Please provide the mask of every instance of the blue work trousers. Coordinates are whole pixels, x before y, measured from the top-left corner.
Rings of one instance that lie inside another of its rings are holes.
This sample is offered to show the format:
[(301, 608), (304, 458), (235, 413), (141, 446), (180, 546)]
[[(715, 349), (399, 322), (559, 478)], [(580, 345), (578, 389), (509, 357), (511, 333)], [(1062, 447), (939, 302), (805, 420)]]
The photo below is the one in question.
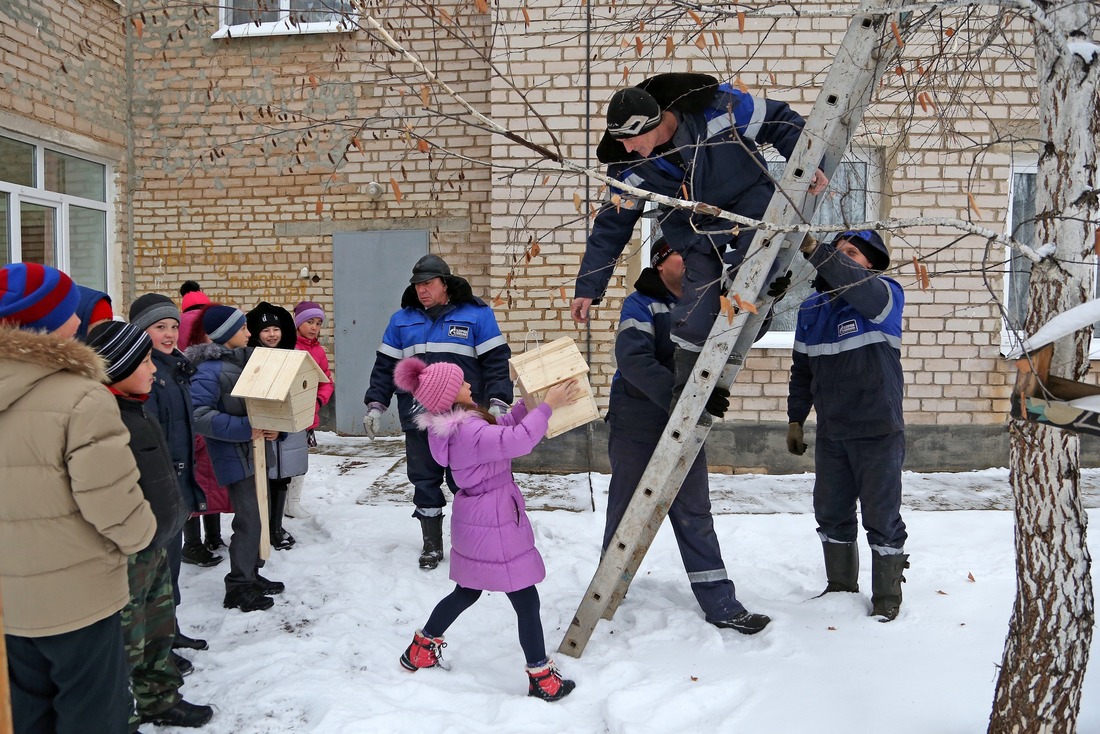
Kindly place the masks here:
[(906, 528), (900, 513), (902, 490), (901, 473), (905, 455), (905, 436), (903, 430), (890, 434), (855, 439), (831, 440), (818, 433), (815, 444), (815, 461), (816, 475), (813, 493), (813, 504), (819, 535), (836, 542), (850, 543), (857, 539), (858, 528), (856, 514), (858, 501), (868, 541), (873, 550), (880, 548), (902, 549), (907, 538)]
[(441, 486), (446, 482), (452, 494), (458, 491), (450, 472), (435, 461), (430, 452), (427, 432), (419, 431), (405, 431), (405, 443), (407, 467), (407, 475), (414, 488), (414, 505), (418, 508), (444, 508), (447, 502)]

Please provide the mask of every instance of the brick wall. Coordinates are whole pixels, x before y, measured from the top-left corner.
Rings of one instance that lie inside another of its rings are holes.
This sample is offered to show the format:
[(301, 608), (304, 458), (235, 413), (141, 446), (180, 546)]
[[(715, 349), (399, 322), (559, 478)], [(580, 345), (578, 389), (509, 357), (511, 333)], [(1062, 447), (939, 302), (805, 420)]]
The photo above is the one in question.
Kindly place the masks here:
[[(139, 132), (137, 175), (134, 182), (135, 230), (134, 248), (139, 271), (138, 290), (173, 291), (184, 278), (197, 279), (212, 298), (248, 308), (262, 299), (292, 307), (299, 299), (317, 300), (331, 313), (333, 301), (332, 234), (338, 231), (417, 227), (432, 221), (430, 245), (483, 294), (488, 293), (490, 171), (443, 152), (458, 151), (474, 160), (489, 158), (489, 138), (463, 122), (426, 115), (420, 89), (425, 78), (362, 30), (344, 33), (212, 40), (219, 21), (186, 5), (163, 10), (135, 42), (135, 130)], [(382, 13), (383, 21), (469, 103), (484, 110), (487, 103), (484, 60), (457, 40), (435, 37), (432, 30), (438, 21), (413, 8), (396, 6)], [(426, 99), (435, 115), (463, 116), (460, 106), (433, 92)], [(475, 39), (481, 36), (489, 16), (455, 12)], [(381, 183), (386, 191), (377, 199), (367, 193), (369, 182)], [(312, 276), (304, 281), (298, 273), (307, 265)]]
[[(808, 113), (849, 21), (844, 16), (812, 17), (824, 4), (800, 3), (803, 19), (712, 19), (657, 20), (658, 5), (637, 0), (570, 4), (501, 0), (480, 14), (476, 2), (394, 3), (368, 8), (395, 38), (477, 111), (574, 165), (561, 165), (496, 133), (363, 27), (346, 33), (212, 40), (218, 25), (214, 7), (131, 0), (127, 16), (132, 55), (134, 167), (128, 171), (121, 152), (118, 241), (133, 248), (134, 280), (123, 301), (150, 289), (172, 294), (184, 278), (199, 279), (212, 297), (248, 307), (262, 298), (289, 305), (305, 297), (333, 306), (332, 237), (333, 232), (428, 226), (432, 250), (443, 255), (494, 307), (514, 350), (570, 334), (591, 354), (592, 381), (603, 406), (614, 367), (611, 352), (618, 311), (640, 264), (620, 265), (587, 331), (573, 325), (567, 310), (590, 216), (605, 195), (602, 185), (580, 173), (594, 162), (606, 101), (614, 89), (663, 71), (708, 72)], [(1006, 228), (1011, 165), (1033, 159), (1035, 86), (1027, 65), (1027, 27), (1019, 23), (1005, 32), (1025, 50), (1021, 60), (970, 57), (970, 41), (983, 35), (987, 21), (950, 12), (907, 41), (903, 62), (883, 79), (856, 142), (882, 168), (873, 192), (880, 217), (961, 219), (1000, 232)], [(888, 237), (907, 298), (903, 360), (908, 382), (906, 404), (909, 423), (1000, 424), (1006, 416), (1011, 371), (999, 356), (1003, 252), (987, 250), (986, 239), (940, 223), (906, 227)], [(121, 151), (126, 141), (124, 11), (108, 0), (38, 4), (17, 0), (0, 11), (5, 36), (17, 42), (0, 48), (0, 114), (93, 139)], [(734, 389), (734, 416), (747, 420), (785, 421), (787, 349), (755, 349)], [(917, 255), (929, 270), (931, 289), (920, 291), (910, 261)], [(370, 181), (384, 185), (382, 197), (368, 195)], [(309, 264), (311, 279), (299, 278), (301, 266)]]
[[(122, 10), (114, 0), (57, 0), (46, 3), (35, 0), (6, 0), (0, 7), (0, 130), (25, 136), (64, 152), (88, 156), (109, 164), (118, 207), (114, 218), (121, 223), (125, 218), (128, 166), (126, 151), (126, 116), (125, 36)], [(122, 247), (115, 245), (109, 259), (116, 270), (113, 282), (120, 283), (129, 275)]]
[[(746, 21), (743, 33), (735, 17), (701, 28), (692, 20), (657, 24), (645, 3), (595, 3), (592, 48), (584, 53), (584, 23), (579, 11), (571, 15), (552, 3), (504, 3), (501, 11), (512, 54), (521, 47), (524, 98), (500, 81), (494, 87), (494, 113), (515, 130), (529, 130), (535, 121), (553, 130), (566, 156), (583, 165), (597, 165), (586, 157), (598, 142), (606, 101), (615, 89), (667, 70), (703, 72), (741, 83), (754, 94), (785, 101), (807, 115), (849, 21), (843, 17)], [(884, 80), (855, 142), (881, 163), (878, 216), (958, 218), (1004, 232), (1012, 160), (1034, 160), (1025, 143), (996, 145), (1004, 135), (1028, 130), (1034, 88), (1026, 69), (1005, 61), (974, 66), (981, 76), (963, 79), (960, 99), (947, 106), (948, 78), (958, 85), (960, 62), (935, 58), (946, 42), (948, 52), (965, 52), (964, 32), (978, 33), (980, 23), (959, 27), (950, 16), (933, 30), (908, 39), (905, 60)], [(908, 383), (906, 409), (910, 423), (1002, 423), (1008, 410), (1009, 370), (1000, 357), (1000, 314), (988, 287), (1001, 299), (1003, 252), (987, 253), (984, 237), (963, 237), (957, 228), (912, 226), (887, 237), (908, 299), (903, 357)], [(566, 333), (591, 342), (592, 378), (603, 405), (614, 368), (611, 353), (618, 311), (636, 271), (620, 266), (592, 320), (589, 336), (572, 324), (566, 308), (584, 245), (584, 220), (605, 195), (598, 185), (577, 176), (536, 171), (515, 179), (513, 192), (495, 199), (494, 272), (499, 280), (511, 274), (513, 310), (506, 324), (513, 346), (528, 333), (551, 339)], [(754, 349), (733, 388), (731, 416), (745, 420), (785, 421), (786, 385), (790, 361), (788, 349)], [(519, 224), (540, 242), (541, 254), (517, 276), (513, 264), (526, 239), (511, 229)], [(534, 160), (527, 150), (513, 144), (497, 160), (502, 166), (522, 167)], [(930, 270), (931, 290), (920, 291), (910, 261), (918, 255)], [(586, 57), (592, 57), (591, 100), (586, 100)], [(1026, 45), (1026, 27), (1015, 26), (1006, 35)], [(798, 8), (810, 15), (823, 4), (803, 3)], [(924, 107), (913, 98), (916, 91), (930, 94)], [(533, 138), (546, 144), (550, 134), (536, 133)], [(522, 6), (532, 20), (528, 28), (522, 21)]]

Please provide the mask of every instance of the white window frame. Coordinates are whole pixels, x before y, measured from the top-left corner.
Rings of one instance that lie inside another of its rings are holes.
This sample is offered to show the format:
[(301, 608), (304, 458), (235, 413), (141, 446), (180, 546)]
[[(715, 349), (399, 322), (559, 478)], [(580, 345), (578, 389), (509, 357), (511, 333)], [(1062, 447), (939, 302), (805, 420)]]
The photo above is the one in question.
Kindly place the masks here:
[(349, 3), (343, 3), (339, 0), (320, 0), (324, 4), (346, 4), (348, 10), (334, 11), (342, 14), (338, 20), (322, 22), (311, 22), (292, 24), (290, 20), (290, 0), (266, 0), (273, 7), (278, 4), (279, 20), (274, 22), (230, 24), (233, 0), (223, 0), (219, 5), (219, 29), (210, 37), (214, 39), (336, 33), (350, 33), (358, 29), (358, 13), (352, 10)]
[[(867, 182), (864, 221), (873, 221), (878, 218), (877, 214), (880, 210), (883, 173), (882, 155), (880, 149), (855, 147), (843, 158), (843, 162), (861, 162), (867, 166)], [(770, 330), (752, 345), (752, 349), (793, 349), (795, 332)], [(643, 216), (640, 229), (641, 239), (641, 254), (643, 268), (649, 264), (650, 246), (655, 237), (653, 219), (648, 216)], [(771, 147), (762, 151), (767, 161), (783, 161), (781, 155)], [(798, 304), (783, 299), (779, 306), (797, 309)], [(656, 206), (650, 202), (645, 202), (645, 208), (647, 212)]]
[[(1005, 236), (1011, 236), (1016, 198), (1015, 184), (1017, 175), (1038, 175), (1037, 162), (1020, 163), (1014, 161), (1009, 168), (1008, 188), (1009, 192), (1005, 223)], [(1001, 326), (1001, 354), (1006, 355), (1017, 347), (1019, 339), (1025, 335), (1013, 331), (1002, 313)], [(1011, 252), (1007, 247), (1004, 253), (1002, 296), (1005, 311), (1009, 311), (1009, 305), (1011, 278), (1010, 266), (1011, 262)], [(1090, 360), (1100, 359), (1100, 339), (1097, 338), (1095, 326), (1090, 340), (1089, 355)], [(1100, 260), (1094, 257), (1094, 297), (1100, 297)], [(1030, 243), (1034, 247), (1041, 243)]]
[[(21, 221), (21, 203), (57, 208), (57, 260), (56, 267), (65, 272), (70, 272), (71, 258), (69, 234), (70, 205), (105, 212), (105, 234), (106, 250), (103, 254), (105, 291), (114, 298), (118, 288), (117, 278), (111, 267), (116, 255), (114, 202), (116, 194), (113, 183), (115, 172), (111, 161), (97, 156), (0, 128), (0, 135), (35, 147), (34, 162), (35, 169), (34, 176), (35, 186), (23, 186), (0, 180), (0, 194), (7, 194), (9, 202), (8, 221), (0, 222), (0, 226), (11, 226), (8, 232), (12, 262), (22, 262)], [(104, 192), (106, 201), (102, 202), (68, 194), (63, 194), (45, 189), (45, 154), (46, 149), (104, 166)]]
[[(867, 179), (864, 221), (873, 221), (878, 219), (878, 213), (881, 209), (881, 198), (883, 175), (883, 167), (881, 149), (875, 148), (852, 147), (843, 158), (843, 162), (859, 162), (867, 165)], [(752, 349), (780, 349), (789, 350), (793, 349), (795, 332), (770, 329), (766, 334), (753, 344)], [(780, 308), (797, 309), (799, 304), (792, 302), (789, 297), (778, 304)], [(769, 149), (764, 152), (766, 159), (780, 161), (782, 157), (773, 149)]]

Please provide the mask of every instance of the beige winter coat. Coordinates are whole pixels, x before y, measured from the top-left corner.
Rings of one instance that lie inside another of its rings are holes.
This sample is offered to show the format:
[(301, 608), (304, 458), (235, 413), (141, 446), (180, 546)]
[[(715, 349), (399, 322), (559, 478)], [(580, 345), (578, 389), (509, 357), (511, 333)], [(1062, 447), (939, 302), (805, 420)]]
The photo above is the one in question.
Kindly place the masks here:
[(145, 548), (154, 536), (155, 519), (138, 486), (138, 474), (115, 398), (102, 383), (103, 364), (93, 350), (75, 341), (0, 325), (0, 581), (6, 634), (29, 637), (54, 635), (83, 628), (120, 610), (128, 602), (127, 556)]

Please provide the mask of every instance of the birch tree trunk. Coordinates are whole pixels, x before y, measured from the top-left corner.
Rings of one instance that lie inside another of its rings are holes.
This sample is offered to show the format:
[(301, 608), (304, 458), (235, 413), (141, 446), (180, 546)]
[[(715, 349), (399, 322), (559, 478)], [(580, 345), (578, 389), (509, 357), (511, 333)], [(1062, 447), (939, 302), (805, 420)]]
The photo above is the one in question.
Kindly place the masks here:
[[(1079, 440), (1075, 434), (1013, 419), (1011, 426), (1010, 480), (1015, 501), (1015, 539), (1017, 563), (1017, 592), (1001, 665), (989, 727), (990, 734), (1056, 732), (1074, 732), (1092, 636), (1094, 613), (1089, 554), (1085, 544), (1087, 518), (1080, 503)], [(1098, 223), (1097, 141), (1100, 137), (1100, 58), (1094, 56), (1098, 9), (1097, 4), (1058, 0), (1037, 6), (1046, 10), (1045, 22), (1033, 21), (1037, 80), (1040, 92), (1039, 135), (1041, 146), (1037, 177), (1036, 228), (1038, 242), (1056, 244), (1055, 254), (1032, 268), (1025, 331), (1030, 334), (1052, 317), (1091, 298), (1093, 289), (1094, 245)], [(1055, 343), (1051, 374), (1077, 380), (1087, 371), (1089, 334), (1080, 332)]]

